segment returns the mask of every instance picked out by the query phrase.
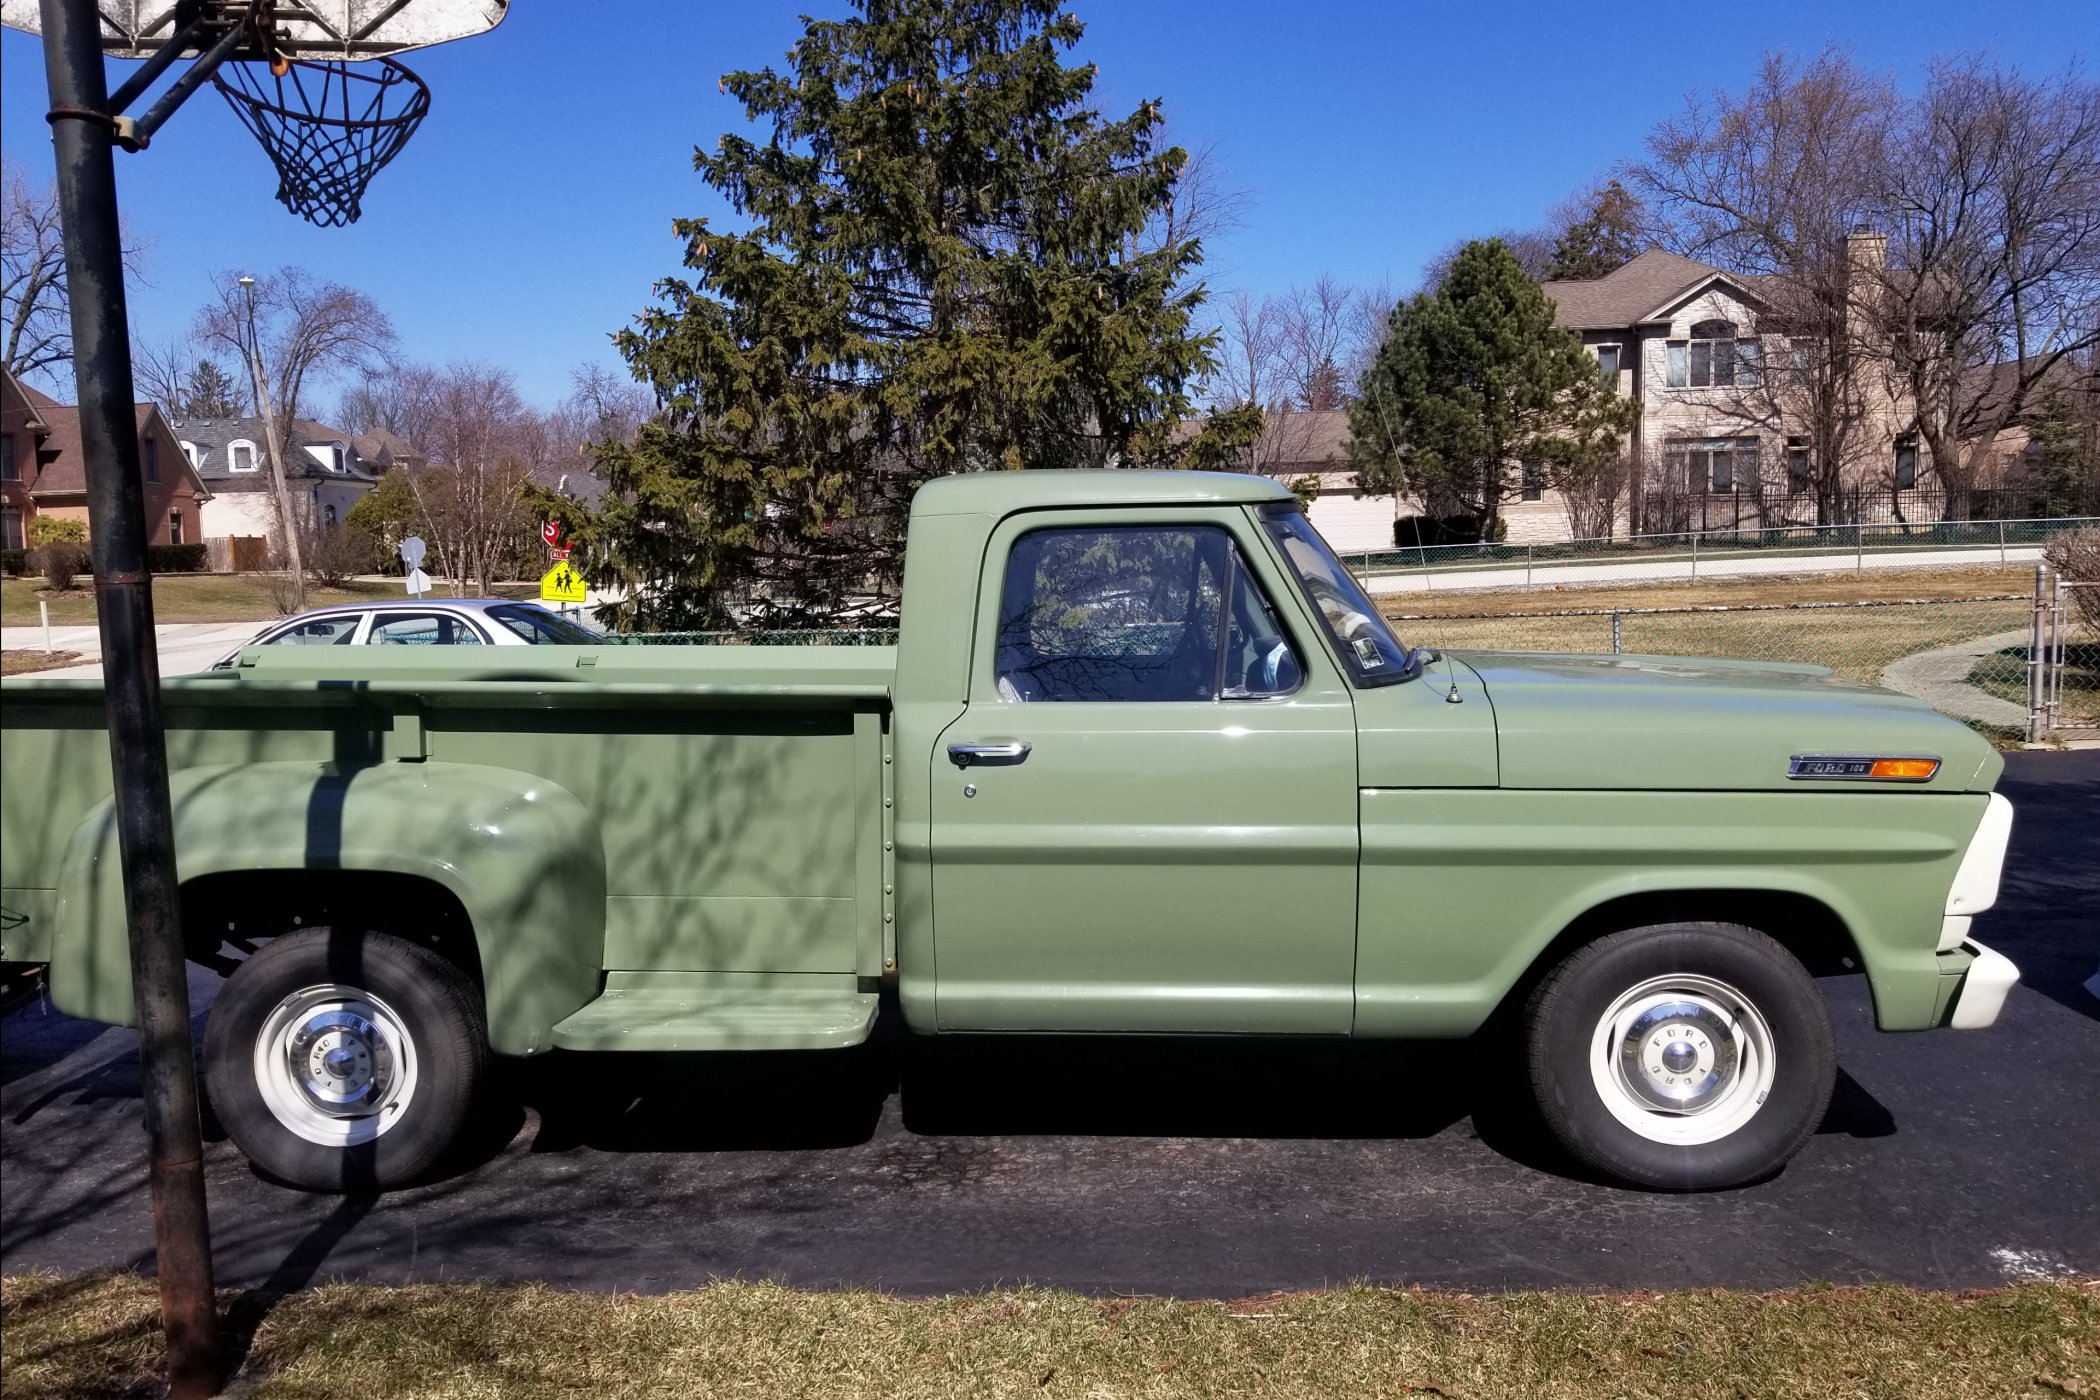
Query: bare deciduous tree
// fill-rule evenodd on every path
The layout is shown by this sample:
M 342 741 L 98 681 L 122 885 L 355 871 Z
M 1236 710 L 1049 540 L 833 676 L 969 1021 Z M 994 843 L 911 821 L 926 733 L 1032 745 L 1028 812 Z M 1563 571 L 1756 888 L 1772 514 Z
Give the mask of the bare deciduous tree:
M 72 339 L 60 205 L 54 180 L 35 185 L 23 170 L 10 164 L 0 171 L 0 316 L 5 322 L 4 365 L 8 372 L 19 377 L 41 370 L 50 371 L 71 362 Z M 127 243 L 123 255 L 127 273 L 139 276 L 143 262 L 141 250 Z
M 1658 208 L 1667 247 L 1750 277 L 1765 308 L 1754 331 L 1765 351 L 1763 371 L 1710 403 L 1720 415 L 1767 439 L 1802 439 L 1786 466 L 1796 478 L 1805 467 L 1818 524 L 1841 520 L 1845 485 L 1886 438 L 1896 409 L 1885 391 L 1871 306 L 1881 274 L 1881 244 L 1865 233 L 1879 221 L 1891 116 L 1899 101 L 1890 82 L 1860 69 L 1837 51 L 1826 51 L 1803 65 L 1769 54 L 1748 92 L 1689 103 L 1684 114 L 1661 125 L 1649 139 L 1649 158 L 1628 174 Z
M 165 417 L 172 421 L 184 416 L 195 359 L 186 342 L 173 338 L 154 343 L 135 343 L 132 354 L 135 392 L 159 407 Z
M 0 302 L 6 317 L 5 367 L 16 377 L 64 363 L 71 359 L 71 336 L 61 224 L 55 184 L 33 186 L 22 171 L 10 168 L 4 174 L 4 190 L 0 190 Z
M 1132 242 L 1134 252 L 1151 252 L 1213 237 L 1238 226 L 1252 200 L 1250 193 L 1228 183 L 1216 144 L 1184 148 L 1185 159 L 1170 197 Z M 1170 136 L 1162 141 L 1172 145 Z
M 259 412 L 264 416 L 280 540 L 299 593 L 303 595 L 304 568 L 300 541 L 306 525 L 292 506 L 285 458 L 308 386 L 356 368 L 392 348 L 395 338 L 393 327 L 370 296 L 287 266 L 270 278 L 244 288 L 231 272 L 219 276 L 215 300 L 199 314 L 196 330 L 199 339 L 233 350 L 249 368 Z
M 1972 59 L 1936 64 L 1921 97 L 1906 110 L 1888 189 L 1891 253 L 1880 309 L 1895 380 L 1915 411 L 1917 430 L 1946 494 L 1949 517 L 1967 518 L 1976 484 L 2004 429 L 2020 421 L 2044 388 L 2100 341 L 2100 86 L 2071 75 L 2038 81 Z
M 439 572 L 483 593 L 517 561 L 537 526 L 521 495 L 543 437 L 541 419 L 523 403 L 508 372 L 484 365 L 460 364 L 412 376 L 421 389 L 409 423 L 420 436 L 412 440 L 430 456 L 431 465 L 402 474 L 415 502 L 418 531 L 429 545 Z
M 1348 394 L 1341 367 L 1348 354 L 1351 335 L 1357 326 L 1355 293 L 1336 279 L 1323 273 L 1308 286 L 1293 288 L 1282 298 L 1280 312 L 1280 363 L 1284 389 L 1293 407 L 1303 411 L 1324 411 L 1344 408 Z

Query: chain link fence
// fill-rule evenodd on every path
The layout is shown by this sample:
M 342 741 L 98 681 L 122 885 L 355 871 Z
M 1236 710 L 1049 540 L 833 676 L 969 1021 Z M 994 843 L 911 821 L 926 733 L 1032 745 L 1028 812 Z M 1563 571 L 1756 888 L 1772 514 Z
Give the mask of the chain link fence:
M 895 646 L 898 638 L 897 628 L 861 628 L 857 629 L 781 629 L 761 631 L 676 631 L 651 633 L 607 634 L 608 642 L 629 645 L 851 646 Z
M 1564 579 L 1676 579 L 1841 567 L 1848 555 L 1857 568 L 1880 566 L 1962 568 L 2030 562 L 2056 536 L 2100 524 L 2093 518 L 1860 524 L 1813 527 L 1745 528 L 1541 543 L 1485 543 L 1414 547 L 1345 554 L 1345 562 L 1377 592 L 1533 586 Z

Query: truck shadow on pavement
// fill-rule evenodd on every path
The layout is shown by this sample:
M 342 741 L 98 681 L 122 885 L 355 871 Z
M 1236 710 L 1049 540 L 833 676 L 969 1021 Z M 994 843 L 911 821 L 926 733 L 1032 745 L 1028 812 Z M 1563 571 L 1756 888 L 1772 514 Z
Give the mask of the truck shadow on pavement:
M 881 1030 L 867 1046 L 829 1054 L 562 1055 L 511 1065 L 500 1092 L 510 1111 L 442 1171 L 444 1177 L 473 1169 L 509 1145 L 528 1111 L 536 1122 L 529 1151 L 555 1154 L 583 1149 L 624 1153 L 691 1153 L 855 1148 L 873 1141 L 894 1095 L 903 1132 L 925 1138 L 1003 1137 L 1408 1140 L 1430 1138 L 1468 1120 L 1487 1147 L 1525 1166 L 1577 1181 L 1600 1180 L 1563 1154 L 1536 1125 L 1497 1044 L 1489 1039 L 1423 1043 L 1136 1037 L 957 1037 L 928 1040 Z M 1890 1111 L 1843 1069 L 1819 1133 L 1878 1139 L 1898 1131 Z

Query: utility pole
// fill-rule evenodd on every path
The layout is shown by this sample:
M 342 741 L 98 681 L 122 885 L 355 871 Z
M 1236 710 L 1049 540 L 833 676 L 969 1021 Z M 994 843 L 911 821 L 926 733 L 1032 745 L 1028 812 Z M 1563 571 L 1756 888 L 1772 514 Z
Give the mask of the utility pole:
M 146 549 L 147 540 L 112 147 L 116 128 L 110 110 L 95 0 L 40 0 L 75 349 L 74 356 L 121 866 L 139 1039 L 159 1284 L 172 1398 L 200 1400 L 217 1392 L 221 1374 L 197 1093 L 174 855 L 169 780 Z
M 245 299 L 245 347 L 258 410 L 263 419 L 275 500 L 285 543 L 286 559 L 292 574 L 292 595 L 295 612 L 305 610 L 306 602 L 300 524 L 291 503 L 280 427 L 268 388 L 256 323 L 254 297 L 255 278 L 244 274 L 237 279 Z

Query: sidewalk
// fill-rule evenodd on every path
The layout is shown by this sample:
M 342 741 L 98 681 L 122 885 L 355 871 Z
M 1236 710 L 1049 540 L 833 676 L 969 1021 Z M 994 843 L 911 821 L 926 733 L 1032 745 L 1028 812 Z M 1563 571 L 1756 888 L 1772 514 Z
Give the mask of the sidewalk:
M 274 618 L 227 622 L 159 625 L 155 628 L 161 675 L 168 676 L 205 671 L 220 657 L 278 620 Z M 95 626 L 54 626 L 50 630 L 53 651 L 80 653 L 83 659 L 79 664 L 32 673 L 38 678 L 101 678 L 99 632 Z M 41 627 L 34 625 L 0 628 L 0 647 L 10 650 L 43 651 L 44 639 Z

